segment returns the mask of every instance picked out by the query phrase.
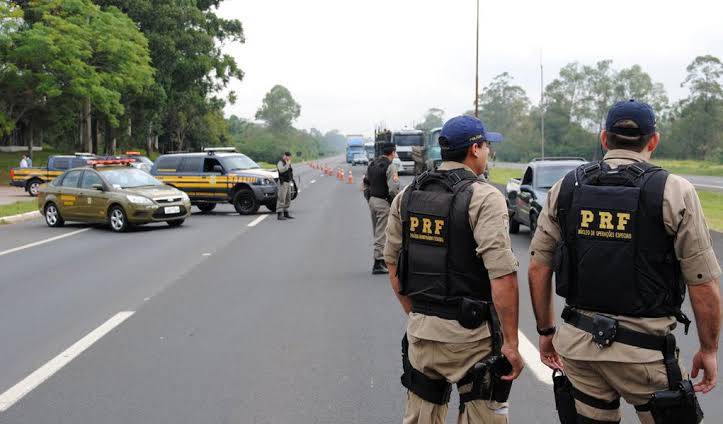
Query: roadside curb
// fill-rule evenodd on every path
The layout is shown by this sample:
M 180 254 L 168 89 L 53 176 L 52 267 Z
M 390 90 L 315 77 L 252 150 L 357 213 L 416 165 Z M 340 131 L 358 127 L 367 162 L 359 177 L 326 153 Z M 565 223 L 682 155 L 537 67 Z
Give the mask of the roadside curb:
M 0 217 L 0 224 L 11 224 L 25 221 L 37 218 L 41 216 L 39 211 L 34 211 L 21 214 L 4 217 Z

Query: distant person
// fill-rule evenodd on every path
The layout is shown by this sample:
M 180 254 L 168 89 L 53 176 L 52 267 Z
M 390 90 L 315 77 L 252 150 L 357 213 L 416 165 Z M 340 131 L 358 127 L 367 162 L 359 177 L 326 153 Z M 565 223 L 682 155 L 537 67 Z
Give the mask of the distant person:
M 392 143 L 385 143 L 382 148 L 382 156 L 375 159 L 369 164 L 364 178 L 363 185 L 371 215 L 374 240 L 374 249 L 373 253 L 374 259 L 372 274 L 384 274 L 388 273 L 384 260 L 383 251 L 386 239 L 385 233 L 391 202 L 399 191 L 399 182 L 398 171 L 393 162 L 396 155 L 396 146 Z
M 277 213 L 277 219 L 280 220 L 294 219 L 294 217 L 290 215 L 288 210 L 290 206 L 291 198 L 291 192 L 293 180 L 293 169 L 291 165 L 292 157 L 291 152 L 285 152 L 281 159 L 277 164 L 277 168 L 279 175 L 279 188 L 277 198 L 277 205 L 276 209 Z
M 22 155 L 19 165 L 20 168 L 27 168 L 29 167 L 28 160 L 26 155 Z
M 27 167 L 31 167 L 33 166 L 32 161 L 32 159 L 30 155 L 25 155 L 26 159 Z

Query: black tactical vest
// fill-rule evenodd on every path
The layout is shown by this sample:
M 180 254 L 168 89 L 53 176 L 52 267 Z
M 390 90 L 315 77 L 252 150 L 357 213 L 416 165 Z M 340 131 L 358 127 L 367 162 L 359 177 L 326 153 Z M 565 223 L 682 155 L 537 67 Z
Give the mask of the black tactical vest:
M 401 294 L 411 297 L 413 304 L 420 303 L 450 305 L 458 304 L 462 298 L 491 302 L 491 288 L 487 269 L 476 253 L 477 246 L 470 223 L 468 210 L 473 190 L 472 184 L 478 179 L 472 172 L 462 169 L 447 171 L 426 172 L 419 176 L 404 193 L 401 206 L 401 217 L 403 228 L 403 245 L 399 261 L 399 274 L 402 287 Z
M 662 215 L 663 192 L 669 174 L 665 170 L 644 162 L 639 162 L 612 169 L 605 161 L 582 166 L 571 172 L 563 180 L 558 200 L 557 212 L 564 239 L 557 248 L 555 265 L 556 291 L 558 295 L 565 297 L 568 305 L 598 312 L 637 317 L 680 316 L 680 309 L 685 293 L 685 287 L 681 278 L 680 265 L 674 252 L 674 239 L 666 233 Z
M 367 178 L 369 182 L 371 196 L 386 200 L 391 203 L 391 199 L 387 182 L 387 171 L 391 163 L 388 158 L 381 156 L 368 165 L 367 174 Z
M 291 182 L 293 178 L 293 170 L 290 164 L 289 167 L 287 171 L 283 172 L 279 172 L 279 181 L 283 183 L 284 182 Z

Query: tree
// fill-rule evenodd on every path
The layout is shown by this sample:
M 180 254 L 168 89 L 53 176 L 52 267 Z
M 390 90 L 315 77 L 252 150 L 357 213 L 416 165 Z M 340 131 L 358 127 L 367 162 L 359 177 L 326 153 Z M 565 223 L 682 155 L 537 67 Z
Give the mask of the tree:
M 416 125 L 415 129 L 426 131 L 429 131 L 435 128 L 441 127 L 444 123 L 444 110 L 437 108 L 429 108 L 424 117 L 424 121 L 421 123 Z
M 275 85 L 265 96 L 261 107 L 256 113 L 255 117 L 266 122 L 273 130 L 283 130 L 291 128 L 292 122 L 300 116 L 301 107 L 293 98 L 288 89 L 280 85 Z

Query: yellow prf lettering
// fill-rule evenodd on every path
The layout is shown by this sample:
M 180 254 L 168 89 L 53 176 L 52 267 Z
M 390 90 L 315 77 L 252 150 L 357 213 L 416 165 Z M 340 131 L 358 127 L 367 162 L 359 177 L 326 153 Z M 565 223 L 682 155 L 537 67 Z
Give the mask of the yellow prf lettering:
M 612 224 L 612 220 L 613 216 L 612 213 L 608 212 L 599 212 L 600 220 L 599 228 L 602 229 L 613 229 L 614 227 Z
M 581 222 L 580 226 L 583 228 L 588 228 L 590 223 L 594 222 L 594 215 L 592 211 L 586 210 L 581 210 Z
M 411 218 L 410 216 L 410 230 L 411 232 L 415 232 L 416 229 L 419 225 L 419 219 L 416 217 L 412 216 Z
M 617 217 L 618 221 L 617 230 L 625 230 L 627 226 L 627 224 L 630 218 L 630 214 L 628 213 L 617 213 Z
M 441 231 L 444 225 L 444 220 L 435 220 L 435 235 L 440 235 L 441 233 Z
M 432 222 L 431 220 L 427 218 L 423 218 L 423 225 L 422 232 L 427 234 L 431 234 L 432 232 L 431 228 Z

